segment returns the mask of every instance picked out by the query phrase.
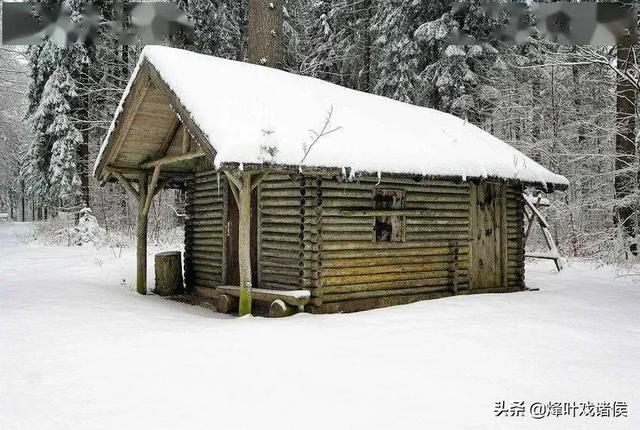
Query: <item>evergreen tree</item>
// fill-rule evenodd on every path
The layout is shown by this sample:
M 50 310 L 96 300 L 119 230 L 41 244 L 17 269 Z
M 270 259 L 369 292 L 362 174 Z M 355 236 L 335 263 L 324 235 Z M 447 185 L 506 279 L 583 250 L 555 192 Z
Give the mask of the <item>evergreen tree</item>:
M 390 0 L 380 4 L 375 20 L 374 29 L 378 35 L 375 43 L 379 50 L 377 72 L 378 80 L 374 90 L 377 94 L 386 96 L 403 102 L 412 103 L 415 99 L 415 84 L 418 60 L 417 59 L 418 49 L 411 30 L 410 17 L 411 8 L 410 4 L 402 0 Z
M 224 58 L 239 60 L 243 60 L 246 52 L 246 24 L 247 0 L 220 0 L 216 1 L 206 0 L 191 0 L 179 3 L 194 25 L 194 32 L 193 45 L 188 48 L 207 55 L 213 55 Z
M 74 82 L 68 70 L 64 65 L 60 65 L 51 76 L 44 87 L 40 103 L 33 117 L 36 129 L 41 139 L 45 140 L 50 146 L 48 162 L 46 166 L 48 191 L 49 198 L 54 202 L 62 206 L 74 206 L 77 202 L 77 198 L 81 196 L 81 184 L 76 162 L 78 146 L 83 142 L 82 135 L 71 121 L 71 102 L 77 95 Z
M 421 75 L 424 90 L 423 102 L 429 106 L 465 118 L 474 123 L 479 124 L 486 118 L 495 102 L 497 92 L 485 79 L 492 71 L 507 69 L 496 46 L 500 44 L 494 37 L 496 27 L 500 24 L 499 20 L 489 17 L 478 3 L 463 5 L 455 5 L 438 18 L 423 24 L 416 31 L 415 36 L 427 60 Z
M 371 75 L 373 54 L 372 29 L 372 19 L 374 15 L 375 5 L 372 0 L 322 0 L 313 2 L 309 8 L 306 42 L 304 46 L 305 58 L 301 68 L 301 73 L 313 76 L 347 87 L 369 92 L 372 88 Z
M 47 133 L 47 129 L 53 120 L 51 112 L 47 112 L 41 109 L 41 103 L 46 85 L 56 69 L 64 60 L 62 49 L 51 40 L 47 40 L 42 46 L 32 46 L 29 51 L 31 81 L 28 94 L 29 103 L 28 114 L 31 118 L 34 129 L 34 140 L 28 141 L 23 150 L 23 160 L 21 173 L 27 192 L 42 203 L 48 201 L 49 181 L 48 172 L 53 142 L 52 138 Z

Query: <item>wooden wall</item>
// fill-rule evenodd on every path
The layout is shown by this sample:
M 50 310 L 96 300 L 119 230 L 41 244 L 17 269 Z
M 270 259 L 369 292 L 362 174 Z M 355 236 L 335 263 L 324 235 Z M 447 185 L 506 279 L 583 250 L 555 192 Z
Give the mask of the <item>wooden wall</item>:
M 500 185 L 500 204 L 506 209 L 495 215 L 496 226 L 507 234 L 500 234 L 500 242 L 506 244 L 506 261 L 501 262 L 499 288 L 472 287 L 470 279 L 474 256 L 473 224 L 477 223 L 473 201 L 477 194 L 478 186 L 467 182 L 460 184 L 444 180 L 417 181 L 409 178 L 384 178 L 380 182 L 374 177 L 360 178 L 353 182 L 334 177 L 297 174 L 269 174 L 258 189 L 257 241 L 258 245 L 258 283 L 260 288 L 287 289 L 310 289 L 313 298 L 307 311 L 322 313 L 329 312 L 354 311 L 458 294 L 493 291 L 516 291 L 524 288 L 524 203 L 521 195 L 522 187 L 517 185 Z M 226 183 L 223 176 L 210 169 L 196 173 L 188 187 L 186 232 L 185 273 L 187 285 L 211 293 L 211 288 L 223 284 L 225 261 L 223 245 Z M 405 229 L 402 242 L 375 242 L 374 216 L 353 216 L 354 209 L 374 209 L 374 189 L 404 190 Z
M 409 179 L 384 178 L 378 185 L 378 178 L 371 177 L 348 183 L 326 177 L 321 182 L 322 204 L 320 260 L 322 269 L 317 283 L 311 295 L 318 299 L 312 311 L 323 312 L 352 311 L 403 303 L 451 294 L 455 290 L 461 292 L 469 288 L 468 275 L 470 247 L 469 236 L 470 185 L 436 180 L 426 182 Z M 374 217 L 362 216 L 345 216 L 345 212 L 357 208 L 372 208 L 374 188 L 406 191 L 405 210 L 410 211 L 406 217 L 404 242 L 375 242 L 373 230 Z
M 264 180 L 259 189 L 258 228 L 258 251 L 259 283 L 262 288 L 287 289 L 308 289 L 314 284 L 312 272 L 316 255 L 313 251 L 313 242 L 318 238 L 313 233 L 318 205 L 315 189 L 315 178 L 306 178 L 302 175 L 279 175 L 271 174 Z
M 522 291 L 525 287 L 525 246 L 524 239 L 525 231 L 524 227 L 525 209 L 525 204 L 523 194 L 524 190 L 522 184 L 509 184 L 507 188 L 507 208 L 506 212 L 507 232 L 507 253 L 508 259 L 507 268 L 508 288 Z
M 213 288 L 223 284 L 224 263 L 223 240 L 225 212 L 224 201 L 226 190 L 226 180 L 223 174 L 219 175 L 213 170 L 208 169 L 196 173 L 187 185 L 186 206 L 187 218 L 185 222 L 185 283 L 189 290 L 197 289 L 200 294 L 211 296 L 217 296 Z

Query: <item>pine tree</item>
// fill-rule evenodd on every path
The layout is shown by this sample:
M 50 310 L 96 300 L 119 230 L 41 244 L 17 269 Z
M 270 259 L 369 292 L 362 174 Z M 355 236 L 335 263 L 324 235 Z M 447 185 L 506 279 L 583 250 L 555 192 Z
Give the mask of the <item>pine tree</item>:
M 53 142 L 47 131 L 49 125 L 53 120 L 50 112 L 46 112 L 40 109 L 41 104 L 46 84 L 58 66 L 64 59 L 62 49 L 52 41 L 48 40 L 42 45 L 31 47 L 29 51 L 30 71 L 31 81 L 28 94 L 29 104 L 28 115 L 32 120 L 34 131 L 34 139 L 27 142 L 23 150 L 23 158 L 21 176 L 24 181 L 27 192 L 34 198 L 42 202 L 48 201 L 49 181 L 48 172 Z
M 421 77 L 424 88 L 424 103 L 431 107 L 463 117 L 479 125 L 488 115 L 498 93 L 487 83 L 486 78 L 492 71 L 506 68 L 505 64 L 496 48 L 499 44 L 494 35 L 499 22 L 486 14 L 480 5 L 474 3 L 463 6 L 455 5 L 441 16 L 420 26 L 415 34 L 424 56 L 430 60 L 424 66 Z M 452 38 L 461 38 L 462 35 L 471 36 L 473 43 L 467 45 L 451 44 Z
M 301 73 L 332 82 L 338 82 L 339 70 L 338 63 L 335 57 L 334 44 L 335 32 L 330 17 L 332 9 L 332 0 L 320 0 L 311 2 L 307 16 L 305 42 L 306 58 L 301 66 Z
M 76 162 L 78 146 L 83 142 L 82 135 L 71 121 L 71 102 L 77 95 L 74 82 L 68 70 L 64 65 L 60 65 L 51 76 L 47 82 L 42 93 L 41 101 L 33 117 L 36 129 L 41 138 L 51 145 L 49 159 L 46 168 L 48 179 L 48 196 L 53 202 L 63 206 L 74 206 L 81 195 L 81 183 Z
M 374 89 L 375 93 L 409 103 L 415 102 L 415 82 L 418 63 L 417 59 L 418 49 L 412 34 L 410 22 L 410 4 L 402 0 L 390 0 L 380 4 L 375 20 L 374 29 L 378 35 L 375 43 L 379 50 L 377 73 L 378 81 Z
M 180 4 L 194 24 L 193 46 L 188 47 L 200 53 L 231 59 L 243 60 L 246 52 L 246 42 L 245 37 L 247 0 L 221 0 L 217 1 L 205 0 L 191 0 Z

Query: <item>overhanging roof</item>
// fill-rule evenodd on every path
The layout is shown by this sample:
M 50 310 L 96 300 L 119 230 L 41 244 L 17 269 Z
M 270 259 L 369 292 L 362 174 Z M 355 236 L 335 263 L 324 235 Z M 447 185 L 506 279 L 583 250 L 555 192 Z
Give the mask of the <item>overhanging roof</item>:
M 356 172 L 404 174 L 469 178 L 493 178 L 566 188 L 568 181 L 563 177 L 553 173 L 507 144 L 477 127 L 449 114 L 348 89 L 322 81 L 260 66 L 227 60 L 167 47 L 146 46 L 96 161 L 95 175 L 104 180 L 106 165 L 122 163 L 133 166 L 149 158 L 149 153 L 165 144 L 177 122 L 182 123 L 216 166 L 231 164 L 286 166 L 290 168 L 348 168 Z

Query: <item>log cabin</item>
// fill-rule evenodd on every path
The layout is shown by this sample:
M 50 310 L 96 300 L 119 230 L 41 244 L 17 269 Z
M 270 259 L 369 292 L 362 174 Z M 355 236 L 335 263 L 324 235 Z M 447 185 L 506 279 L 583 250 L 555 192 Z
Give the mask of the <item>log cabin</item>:
M 162 46 L 144 48 L 97 158 L 93 175 L 102 183 L 118 180 L 138 201 L 138 292 L 146 294 L 146 223 L 151 201 L 162 187 L 183 187 L 187 193 L 184 262 L 185 288 L 192 293 L 217 299 L 220 311 L 250 313 L 252 300 L 269 301 L 273 315 L 286 315 L 302 310 L 313 313 L 350 312 L 461 294 L 515 292 L 525 290 L 524 213 L 524 188 L 533 187 L 548 193 L 568 188 L 567 179 L 550 171 L 502 141 L 462 119 L 441 112 L 347 89 L 330 83 L 256 65 L 231 61 Z

